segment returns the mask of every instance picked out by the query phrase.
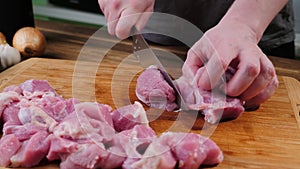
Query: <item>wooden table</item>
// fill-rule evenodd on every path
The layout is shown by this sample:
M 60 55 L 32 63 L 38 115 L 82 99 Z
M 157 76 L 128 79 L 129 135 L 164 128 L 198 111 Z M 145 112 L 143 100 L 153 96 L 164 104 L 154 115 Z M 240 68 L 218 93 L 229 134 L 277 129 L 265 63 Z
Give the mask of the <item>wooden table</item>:
M 83 101 L 96 101 L 108 104 L 115 108 L 119 107 L 119 102 L 126 101 L 132 102 L 137 100 L 134 90 L 137 77 L 142 70 L 141 67 L 137 66 L 137 61 L 130 55 L 131 51 L 131 43 L 127 40 L 122 41 L 113 47 L 105 56 L 99 65 L 94 59 L 98 54 L 92 51 L 84 61 L 78 61 L 82 47 L 88 38 L 98 29 L 92 28 L 37 20 L 36 24 L 46 36 L 48 41 L 48 47 L 45 55 L 40 58 L 32 58 L 24 61 L 8 69 L 0 74 L 0 91 L 8 85 L 19 84 L 29 79 L 47 79 L 54 89 L 65 98 L 75 97 Z M 215 168 L 300 168 L 300 132 L 299 128 L 300 120 L 299 116 L 300 108 L 300 83 L 295 78 L 300 80 L 299 73 L 299 62 L 281 58 L 269 57 L 273 60 L 279 75 L 280 86 L 273 96 L 256 111 L 248 112 L 244 112 L 242 116 L 235 120 L 220 123 L 211 137 L 220 147 L 224 154 L 224 161 Z M 165 113 L 149 124 L 159 134 L 168 129 L 168 127 L 174 123 L 175 117 L 169 113 Z M 155 49 L 170 50 L 180 57 L 184 57 L 187 49 L 170 47 L 162 47 L 151 44 Z M 55 169 L 59 166 L 56 163 L 36 168 L 42 169 Z M 104 39 L 95 39 L 97 43 L 109 44 L 112 42 Z M 201 133 L 196 120 L 195 127 L 190 131 L 196 133 Z M 126 90 L 121 90 L 125 83 Z M 125 96 L 123 92 L 127 92 Z

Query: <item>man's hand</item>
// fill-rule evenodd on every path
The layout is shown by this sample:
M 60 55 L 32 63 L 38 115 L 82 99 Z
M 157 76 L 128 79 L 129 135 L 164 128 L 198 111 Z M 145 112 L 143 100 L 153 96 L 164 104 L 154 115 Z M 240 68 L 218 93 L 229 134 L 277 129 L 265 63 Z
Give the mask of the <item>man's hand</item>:
M 208 90 L 212 89 L 218 85 L 222 79 L 222 77 L 229 66 L 237 70 L 236 71 L 232 78 L 222 88 L 227 95 L 235 97 L 238 97 L 245 102 L 245 107 L 252 108 L 258 106 L 269 98 L 274 92 L 278 85 L 278 83 L 274 67 L 272 63 L 257 45 L 258 40 L 255 32 L 251 28 L 244 24 L 237 22 L 222 22 L 205 33 L 201 39 L 188 51 L 188 55 L 183 67 L 183 75 L 190 80 L 196 80 L 198 87 L 204 89 Z M 194 79 L 196 77 L 199 79 Z
M 118 38 L 123 39 L 128 37 L 130 33 L 131 28 L 134 26 L 140 31 L 146 24 L 150 16 L 153 11 L 154 4 L 154 0 L 98 0 L 98 2 L 102 11 L 105 16 L 107 22 L 108 28 L 108 32 L 112 35 L 116 35 Z

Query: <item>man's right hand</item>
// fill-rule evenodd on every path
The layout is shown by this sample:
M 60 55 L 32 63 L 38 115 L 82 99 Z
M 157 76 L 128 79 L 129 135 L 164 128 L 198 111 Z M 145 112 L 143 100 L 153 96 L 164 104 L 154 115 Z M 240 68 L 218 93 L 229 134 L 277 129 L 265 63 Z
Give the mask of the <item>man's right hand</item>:
M 130 35 L 130 31 L 133 26 L 135 26 L 137 30 L 141 31 L 141 30 L 146 24 L 153 11 L 154 4 L 154 0 L 98 0 L 98 2 L 102 11 L 105 16 L 107 22 L 108 30 L 109 34 L 114 35 L 121 39 L 125 39 L 126 38 Z

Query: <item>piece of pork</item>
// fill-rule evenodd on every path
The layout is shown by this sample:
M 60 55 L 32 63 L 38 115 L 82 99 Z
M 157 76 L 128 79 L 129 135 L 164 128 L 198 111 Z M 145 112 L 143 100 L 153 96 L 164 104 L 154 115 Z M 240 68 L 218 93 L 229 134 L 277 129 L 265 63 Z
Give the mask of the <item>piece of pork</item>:
M 158 140 L 154 140 L 149 146 L 146 151 L 142 158 L 134 160 L 124 162 L 123 167 L 125 169 L 146 169 L 153 168 L 166 169 L 174 169 L 177 163 L 177 161 L 170 150 L 169 146 L 164 145 L 160 144 Z
M 183 133 L 165 132 L 160 138 L 160 144 L 164 144 L 169 146 L 173 155 L 174 155 L 178 162 L 178 168 L 187 169 L 198 169 L 202 164 L 211 165 L 219 164 L 223 160 L 223 156 L 222 152 L 218 146 L 210 139 L 194 133 Z
M 215 90 L 211 91 L 202 90 L 189 83 L 187 83 L 187 80 L 183 76 L 176 80 L 176 84 L 181 92 L 184 98 L 188 104 L 191 109 L 200 110 L 205 117 L 205 120 L 210 123 L 216 123 L 220 121 L 221 120 L 225 120 L 234 119 L 240 116 L 243 111 L 244 113 L 244 108 L 242 104 L 241 100 L 227 96 L 219 90 Z
M 5 135 L 1 137 L 0 144 L 0 152 L 1 156 L 0 161 L 0 166 L 5 167 L 6 167 L 10 166 L 11 162 L 10 160 L 12 156 L 16 153 L 21 146 L 22 144 L 14 134 L 9 134 L 11 135 Z
M 58 123 L 55 119 L 50 116 L 44 111 L 40 108 L 34 105 L 29 106 L 31 107 L 22 107 L 19 112 L 18 115 L 19 119 L 23 125 L 24 124 L 30 123 L 35 125 L 38 126 L 46 128 L 50 131 L 53 131 L 54 128 Z
M 6 92 L 0 93 L 0 119 L 5 122 L 5 121 L 2 116 L 3 112 L 5 109 L 6 108 L 15 102 L 18 102 L 20 100 L 19 95 L 18 93 L 11 91 Z
M 49 161 L 58 160 L 64 161 L 69 155 L 77 151 L 79 143 L 76 142 L 69 139 L 61 138 L 63 137 L 58 137 L 52 134 L 49 135 L 50 147 L 47 156 L 46 156 Z
M 149 121 L 148 120 L 146 113 L 143 107 L 140 103 L 136 101 L 134 104 L 132 104 L 125 106 L 119 108 L 113 111 L 112 112 L 112 118 L 114 125 L 115 130 L 118 132 L 120 132 L 124 130 L 132 129 L 134 126 L 142 124 L 148 126 Z
M 19 102 L 15 102 L 9 105 L 9 106 L 5 108 L 2 114 L 2 120 L 4 124 L 4 127 L 8 125 L 20 125 L 22 124 L 19 119 L 18 115 L 20 108 L 19 104 L 17 103 Z
M 94 141 L 99 142 L 103 141 L 103 139 L 107 140 L 111 140 L 115 132 L 113 125 L 112 118 L 110 112 L 111 108 L 109 106 L 101 104 L 88 102 L 83 102 L 75 105 L 75 111 L 69 115 L 56 126 L 53 132 L 56 136 L 85 142 L 86 141 Z
M 46 155 L 48 152 L 50 144 L 49 139 L 47 139 L 48 135 L 49 135 L 48 132 L 39 132 L 35 134 L 30 138 L 30 139 L 23 142 L 21 148 L 10 158 L 12 167 L 30 167 L 38 165 L 42 159 L 44 159 Z
M 146 104 L 151 107 L 159 108 L 161 109 L 165 109 L 169 111 L 171 111 L 177 108 L 178 107 L 176 103 L 175 102 L 176 96 L 175 98 L 175 93 L 172 87 L 165 81 L 163 76 L 161 72 L 155 66 L 151 66 L 142 73 L 137 80 L 136 87 L 136 94 L 139 99 Z
M 122 131 L 122 132 L 116 134 L 113 139 L 111 143 L 106 143 L 112 147 L 120 147 L 122 151 L 123 152 L 111 152 L 121 156 L 123 156 L 122 155 L 127 158 L 140 158 L 142 154 L 143 154 L 145 150 L 152 141 L 153 138 L 156 138 L 156 135 L 152 128 L 142 125 L 136 125 L 131 129 Z
M 130 164 L 127 164 L 126 168 L 131 168 L 135 169 L 142 168 L 153 168 L 170 169 L 176 166 L 181 169 L 198 169 L 202 165 L 213 165 L 218 164 L 223 161 L 223 156 L 222 152 L 219 148 L 213 141 L 209 139 L 193 133 L 183 133 L 165 132 L 158 138 L 153 140 L 153 141 L 146 150 L 142 158 Z
M 32 80 L 28 80 L 23 83 L 19 85 L 21 90 L 24 95 L 26 95 L 26 93 L 32 93 L 29 95 L 32 95 L 33 94 L 37 96 L 38 94 L 39 93 L 43 95 L 45 93 L 51 92 L 58 96 L 58 95 L 54 89 L 52 88 L 48 82 L 49 81 L 44 80 L 40 80 L 30 79 Z M 34 94 L 35 92 L 37 94 Z
M 13 134 L 17 137 L 19 141 L 24 141 L 29 139 L 35 134 L 42 131 L 48 131 L 47 128 L 30 123 L 26 123 L 28 124 L 20 125 L 8 125 L 4 126 L 3 131 L 3 136 Z

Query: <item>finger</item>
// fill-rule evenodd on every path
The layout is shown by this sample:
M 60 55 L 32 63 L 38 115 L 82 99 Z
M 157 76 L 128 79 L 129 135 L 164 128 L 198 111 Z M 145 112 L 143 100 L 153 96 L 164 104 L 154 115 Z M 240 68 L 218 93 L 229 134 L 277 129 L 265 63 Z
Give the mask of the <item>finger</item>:
M 107 25 L 109 34 L 114 36 L 115 34 L 116 36 L 116 28 L 117 24 L 119 21 L 120 14 L 119 16 L 118 13 L 109 13 L 107 17 L 108 18 L 107 21 Z
M 136 26 L 135 24 L 137 30 L 140 31 L 145 27 L 148 21 L 152 14 L 152 12 L 145 12 L 143 13 L 142 13 L 136 24 Z
M 104 0 L 98 0 L 98 3 L 102 12 L 104 13 L 102 14 L 106 13 L 104 11 L 105 7 L 104 9 L 105 5 Z
M 276 74 L 273 78 L 273 80 L 267 85 L 265 89 L 264 89 L 257 95 L 249 100 L 245 102 L 244 106 L 246 110 L 252 110 L 258 107 L 272 96 L 278 87 L 279 84 L 278 81 Z
M 211 57 L 205 66 L 205 69 L 199 79 L 198 84 L 199 88 L 206 89 L 204 90 L 209 90 L 215 87 L 220 81 L 231 61 L 231 57 L 224 57 L 227 55 L 220 56 L 218 52 L 216 50 L 211 56 Z M 229 54 L 229 56 L 233 56 L 233 54 Z
M 122 10 L 124 10 L 124 6 L 122 9 L 121 6 L 122 6 L 121 3 L 123 1 L 118 0 L 114 0 L 110 2 L 108 8 L 107 6 L 104 10 L 107 22 L 108 30 L 109 34 L 113 35 L 117 34 L 115 33 L 116 29 L 116 26 L 119 21 L 119 20 Z
M 204 56 L 200 50 L 198 50 L 197 54 L 193 47 L 188 51 L 187 56 L 187 57 L 183 65 L 182 70 L 183 76 L 189 81 L 195 80 L 194 79 L 194 78 L 199 68 L 200 69 L 204 64 L 204 60 L 207 60 L 206 58 L 204 59 Z M 196 43 L 195 45 L 197 45 Z
M 132 27 L 136 24 L 140 17 L 142 13 L 140 13 L 134 9 L 132 8 L 126 8 L 121 14 L 120 19 L 117 24 L 116 27 L 116 36 L 121 39 L 124 39 L 128 37 L 130 33 Z
M 203 67 L 204 65 L 207 61 L 208 60 L 207 55 L 204 54 L 208 52 L 203 51 L 206 49 L 207 49 L 205 41 L 208 40 L 204 37 L 201 38 L 201 39 L 194 44 L 188 52 L 187 55 L 187 57 L 182 68 L 183 76 L 189 80 L 193 80 L 199 68 Z
M 246 101 L 254 97 L 260 93 L 270 82 L 274 77 L 276 75 L 274 67 L 271 61 L 265 56 L 261 58 L 261 68 L 260 73 L 258 76 L 246 91 L 241 94 L 240 99 Z
M 232 96 L 238 96 L 240 95 L 252 84 L 259 74 L 260 70 L 260 58 L 262 57 L 257 57 L 260 53 L 259 54 L 256 50 L 253 50 L 249 51 L 244 52 L 246 53 L 241 53 L 240 59 L 240 63 L 238 65 L 237 71 L 228 83 L 226 87 L 226 91 L 227 95 Z

